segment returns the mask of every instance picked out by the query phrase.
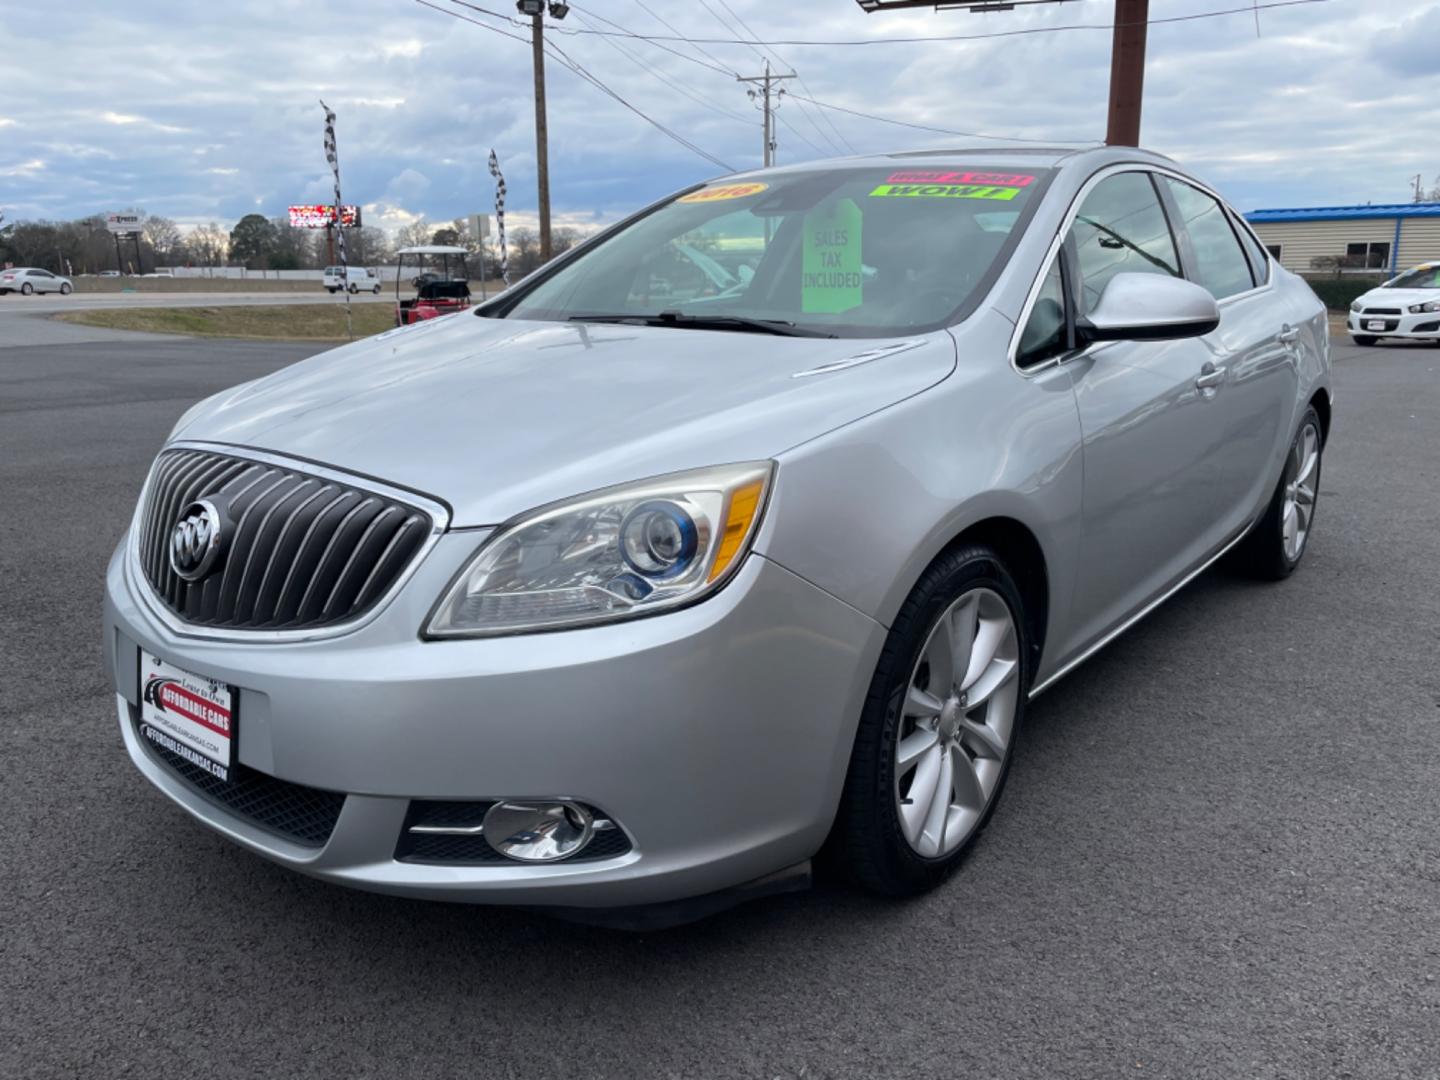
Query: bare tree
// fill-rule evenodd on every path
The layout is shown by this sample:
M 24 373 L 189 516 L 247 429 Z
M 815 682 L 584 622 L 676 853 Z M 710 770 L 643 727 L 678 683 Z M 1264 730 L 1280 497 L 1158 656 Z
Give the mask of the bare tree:
M 433 231 L 430 225 L 421 216 L 398 230 L 396 239 L 398 247 L 411 247 L 428 245 Z
M 173 254 L 182 242 L 182 233 L 173 220 L 159 215 L 149 215 L 142 224 L 142 235 L 153 251 L 156 260 L 173 261 Z
M 353 257 L 357 265 L 374 266 L 385 265 L 393 261 L 393 250 L 388 236 L 383 229 L 373 226 L 364 226 L 349 232 L 349 242 L 353 250 Z
M 196 262 L 206 266 L 215 266 L 224 265 L 228 251 L 229 241 L 229 234 L 216 223 L 213 222 L 193 229 L 186 240 Z

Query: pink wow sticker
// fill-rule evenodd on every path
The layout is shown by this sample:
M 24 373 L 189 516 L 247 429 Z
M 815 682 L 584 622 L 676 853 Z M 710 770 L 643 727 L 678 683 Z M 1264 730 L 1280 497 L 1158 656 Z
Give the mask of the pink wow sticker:
M 993 185 L 1020 188 L 1026 187 L 1034 182 L 1035 177 L 1031 175 L 1018 175 L 989 172 L 922 170 L 896 172 L 888 177 L 887 183 L 955 184 Z

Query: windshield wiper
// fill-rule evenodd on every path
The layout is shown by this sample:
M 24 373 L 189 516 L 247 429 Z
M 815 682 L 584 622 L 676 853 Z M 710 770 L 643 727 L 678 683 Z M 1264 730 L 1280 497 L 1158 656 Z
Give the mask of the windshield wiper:
M 761 319 L 731 315 L 698 315 L 667 311 L 654 315 L 610 314 L 586 314 L 570 316 L 570 321 L 624 324 L 773 334 L 779 336 L 814 337 L 833 338 L 838 335 L 799 326 L 784 320 Z

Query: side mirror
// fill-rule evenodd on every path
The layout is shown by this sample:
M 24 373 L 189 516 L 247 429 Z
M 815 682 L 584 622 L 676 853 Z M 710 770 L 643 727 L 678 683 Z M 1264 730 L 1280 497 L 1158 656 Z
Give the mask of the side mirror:
M 1077 331 L 1084 342 L 1130 340 L 1167 340 L 1203 336 L 1219 326 L 1220 315 L 1216 301 L 1206 289 L 1190 281 L 1166 275 L 1128 272 L 1116 274 L 1106 285 L 1097 304 L 1087 317 L 1077 321 Z

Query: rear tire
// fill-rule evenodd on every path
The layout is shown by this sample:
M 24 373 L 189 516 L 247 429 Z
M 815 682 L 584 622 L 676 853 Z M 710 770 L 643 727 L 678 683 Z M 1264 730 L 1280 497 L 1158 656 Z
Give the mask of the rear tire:
M 338 293 L 338 287 L 326 287 L 328 292 L 333 295 Z
M 1356 346 L 1363 347 L 1367 347 L 1374 346 L 1377 342 L 1378 338 L 1368 335 L 1360 335 L 1352 334 L 1352 341 Z
M 1320 487 L 1323 452 L 1322 428 L 1315 409 L 1311 406 L 1305 412 L 1287 453 L 1281 477 L 1264 514 L 1236 550 L 1234 565 L 1244 573 L 1261 580 L 1278 581 L 1288 577 L 1301 563 L 1312 531 Z
M 22 284 L 20 291 L 22 295 L 28 296 L 32 295 L 34 291 L 33 286 L 27 282 Z
M 941 555 L 923 574 L 892 624 L 863 708 L 841 802 L 826 854 L 862 887 L 889 896 L 915 895 L 937 886 L 961 864 L 999 801 L 1021 727 L 1030 679 L 1030 638 L 1021 595 L 997 554 L 986 546 L 966 545 Z

